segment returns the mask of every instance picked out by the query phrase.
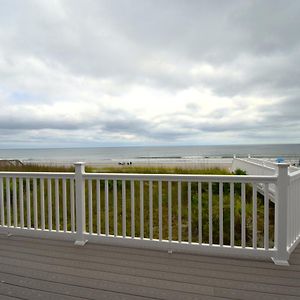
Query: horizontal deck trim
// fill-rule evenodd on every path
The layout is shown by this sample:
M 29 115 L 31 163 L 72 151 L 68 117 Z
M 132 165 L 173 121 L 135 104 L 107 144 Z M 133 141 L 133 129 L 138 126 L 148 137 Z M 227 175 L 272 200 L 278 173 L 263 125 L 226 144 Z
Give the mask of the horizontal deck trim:
M 277 176 L 267 176 L 241 175 L 196 175 L 174 174 L 139 174 L 117 173 L 84 173 L 83 177 L 84 179 L 105 180 L 140 180 L 149 181 L 147 180 L 156 181 L 179 181 L 202 182 L 224 182 L 247 183 L 257 182 L 262 183 L 277 183 Z
M 237 246 L 233 247 L 225 245 L 223 246 L 212 244 L 214 245 L 183 242 L 180 243 L 176 241 L 169 242 L 168 240 L 152 240 L 145 238 L 142 240 L 138 238 L 134 238 L 128 237 L 125 238 L 117 236 L 118 237 L 92 234 L 85 234 L 85 238 L 90 242 L 95 243 L 105 244 L 115 246 L 121 246 L 137 248 L 143 248 L 155 250 L 173 251 L 197 254 L 217 255 L 217 256 L 249 258 L 268 258 L 272 257 L 276 254 L 277 250 L 273 249 L 266 250 L 262 248 L 258 248 L 256 249 L 248 247 L 244 248 Z
M 76 233 L 59 231 L 58 232 L 54 230 L 50 231 L 46 229 L 45 230 L 39 229 L 33 229 L 35 228 L 30 229 L 24 228 L 14 227 L 0 226 L 0 232 L 1 234 L 21 236 L 32 237 L 37 238 L 54 239 L 70 241 L 75 241 L 76 239 Z

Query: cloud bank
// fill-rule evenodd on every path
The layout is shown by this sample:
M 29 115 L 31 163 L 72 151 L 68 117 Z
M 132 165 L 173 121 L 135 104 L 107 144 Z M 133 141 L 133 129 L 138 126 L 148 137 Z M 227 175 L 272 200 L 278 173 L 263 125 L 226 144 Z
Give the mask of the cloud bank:
M 1 1 L 0 22 L 0 126 L 1 148 L 13 147 L 86 146 L 216 144 L 268 143 L 300 143 L 300 71 L 296 64 L 300 61 L 300 40 L 298 30 L 300 26 L 300 3 L 296 1 L 185 1 L 123 0 L 117 1 L 67 0 L 47 1 L 31 0 L 24 2 L 13 0 Z

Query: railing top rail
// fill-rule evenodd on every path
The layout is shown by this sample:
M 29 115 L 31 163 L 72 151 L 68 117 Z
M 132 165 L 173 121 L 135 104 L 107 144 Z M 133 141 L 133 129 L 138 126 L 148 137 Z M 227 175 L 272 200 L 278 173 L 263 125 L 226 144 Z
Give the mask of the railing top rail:
M 248 159 L 236 158 L 234 159 L 247 163 L 257 166 L 261 168 L 266 169 L 273 171 L 276 171 L 276 169 L 272 167 L 261 164 L 263 163 L 254 162 Z M 274 167 L 276 166 L 278 165 L 274 165 Z
M 241 183 L 245 182 L 255 182 L 276 183 L 277 179 L 277 176 L 243 175 L 205 175 L 183 174 L 139 174 L 117 173 L 84 173 L 83 177 L 86 179 L 104 179 L 127 180 L 135 180 L 170 181 L 196 181 L 227 182 L 237 182 Z
M 290 180 L 293 181 L 300 179 L 300 170 L 295 172 L 289 173 Z
M 294 177 L 295 176 L 300 175 L 300 170 L 290 173 L 289 174 L 290 177 Z
M 247 157 L 249 158 L 245 158 L 243 159 L 248 160 L 253 162 L 257 162 L 258 164 L 267 165 L 271 165 L 276 167 L 277 165 L 277 163 L 273 161 L 268 160 L 261 158 Z
M 289 172 L 290 174 L 297 173 L 299 170 L 300 172 L 300 169 L 297 167 L 293 166 L 289 166 Z
M 268 168 L 275 169 L 273 168 L 277 169 L 278 165 L 276 162 L 262 159 L 250 157 L 246 158 L 234 158 L 236 159 L 253 164 L 257 164 L 267 169 Z M 300 168 L 292 165 L 290 165 L 289 168 L 289 172 L 292 173 L 299 171 L 300 171 Z
M 4 172 L 0 172 L 0 178 L 6 177 L 19 178 L 69 178 L 67 179 L 73 178 L 75 177 L 75 173 L 67 172 L 10 172 L 2 171 Z

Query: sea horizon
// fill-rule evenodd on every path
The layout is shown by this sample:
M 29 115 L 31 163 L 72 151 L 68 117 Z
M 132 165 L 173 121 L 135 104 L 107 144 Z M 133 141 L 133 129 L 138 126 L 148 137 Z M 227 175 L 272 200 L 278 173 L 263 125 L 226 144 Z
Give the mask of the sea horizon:
M 2 150 L 33 150 L 56 149 L 85 149 L 90 148 L 88 149 L 97 148 L 143 148 L 147 147 L 151 148 L 170 147 L 170 148 L 175 147 L 223 147 L 221 146 L 227 147 L 234 146 L 232 147 L 238 146 L 236 147 L 243 146 L 276 146 L 291 145 L 300 146 L 300 143 L 243 143 L 239 144 L 212 144 L 198 145 L 194 144 L 178 145 L 163 145 L 165 144 L 159 145 L 114 145 L 92 146 L 58 146 L 50 147 L 52 146 L 46 147 L 8 147 L 0 148 L 0 152 Z
M 90 163 L 113 162 L 131 160 L 136 161 L 161 159 L 186 160 L 193 160 L 207 158 L 232 158 L 234 155 L 244 157 L 250 155 L 254 157 L 260 157 L 273 158 L 280 157 L 299 160 L 300 156 L 300 144 L 244 144 L 240 145 L 191 145 L 169 146 L 118 146 L 110 147 L 104 146 L 100 147 L 89 147 L 33 148 L 0 149 L 0 159 L 17 159 L 26 162 L 44 162 L 71 163 L 77 161 L 85 161 Z

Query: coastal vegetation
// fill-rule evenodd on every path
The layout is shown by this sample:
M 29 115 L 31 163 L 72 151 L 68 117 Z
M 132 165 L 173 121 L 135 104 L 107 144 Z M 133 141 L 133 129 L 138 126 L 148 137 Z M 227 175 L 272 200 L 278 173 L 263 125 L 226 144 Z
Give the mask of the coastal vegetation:
M 16 165 L 6 165 L 0 166 L 0 171 L 17 172 L 74 172 L 74 166 L 54 165 L 39 164 L 35 164 L 27 163 L 28 164 Z
M 150 237 L 150 208 L 149 203 L 150 185 L 149 181 L 134 181 L 134 193 L 135 205 L 134 209 L 135 229 L 135 236 Z M 117 167 L 86 167 L 86 172 L 119 173 L 170 174 L 200 174 L 231 175 L 230 171 L 223 169 L 193 169 L 150 167 L 119 166 Z M 92 211 L 92 228 L 89 221 L 90 214 L 88 181 L 86 183 L 86 208 L 87 222 L 86 231 L 95 233 L 100 229 L 101 233 L 105 233 L 105 193 L 104 180 L 100 180 L 100 202 L 101 212 L 99 222 L 97 218 L 96 182 L 94 179 L 91 183 Z M 114 200 L 113 196 L 114 184 L 116 185 L 117 197 L 117 235 L 122 235 L 122 180 L 108 180 L 109 198 L 109 233 L 114 235 Z M 37 181 L 37 200 L 38 222 L 40 222 L 41 206 L 41 198 L 40 191 L 41 181 L 44 180 L 45 202 L 45 218 L 46 228 L 48 228 L 48 215 L 49 200 L 52 207 L 52 221 L 54 231 L 56 222 L 55 217 L 55 181 L 51 181 L 52 196 L 48 199 L 48 186 L 45 178 Z M 202 182 L 201 187 L 201 199 L 202 229 L 200 233 L 203 243 L 209 243 L 209 187 L 207 182 Z M 0 171 L 33 172 L 74 172 L 74 167 L 38 165 L 28 164 L 29 165 L 2 167 Z M 199 211 L 198 200 L 199 187 L 197 182 L 191 182 L 191 208 L 192 242 L 199 242 L 199 236 L 198 215 Z M 230 183 L 223 183 L 223 236 L 225 245 L 230 245 Z M 219 183 L 215 182 L 212 185 L 212 209 L 213 243 L 219 243 L 219 219 L 220 215 L 219 206 Z M 241 184 L 235 182 L 234 190 L 235 245 L 241 245 Z M 181 221 L 182 241 L 188 241 L 188 182 L 181 182 Z M 246 198 L 246 244 L 251 246 L 253 238 L 252 234 L 253 218 L 252 211 L 253 205 L 251 185 L 246 184 L 245 194 Z M 172 240 L 178 240 L 178 182 L 171 182 L 172 219 Z M 168 182 L 162 182 L 162 239 L 168 239 L 168 193 L 169 189 Z M 157 239 L 159 235 L 159 190 L 157 181 L 152 181 L 153 209 L 153 238 Z M 264 223 L 264 199 L 258 192 L 257 197 L 257 242 L 259 247 L 263 247 Z M 130 180 L 125 180 L 126 192 L 125 197 L 126 217 L 126 234 L 131 236 L 131 187 Z M 270 221 L 269 228 L 270 246 L 272 246 L 274 238 L 274 204 L 270 201 Z M 64 208 L 61 200 L 63 196 L 63 187 L 62 180 L 59 180 L 59 212 L 60 224 L 63 224 L 63 218 Z M 23 190 L 24 206 L 24 219 L 27 220 L 27 208 L 25 204 L 26 194 L 25 184 L 22 190 L 19 181 L 16 181 L 16 196 Z M 141 227 L 140 213 L 141 209 L 140 193 L 141 187 L 143 191 L 143 204 L 144 226 L 143 235 L 140 231 Z M 71 230 L 70 196 L 67 192 L 67 229 Z M 34 216 L 33 192 L 34 186 L 32 178 L 30 184 L 30 214 Z M 14 193 L 12 180 L 10 180 L 10 196 Z M 70 181 L 66 180 L 66 190 L 70 191 Z M 242 175 L 246 173 L 238 169 L 235 174 Z M 3 195 L 7 206 L 7 192 Z M 4 179 L 3 185 L 5 192 L 7 183 Z M 14 214 L 11 209 L 11 220 Z M 13 208 L 12 195 L 10 201 Z

